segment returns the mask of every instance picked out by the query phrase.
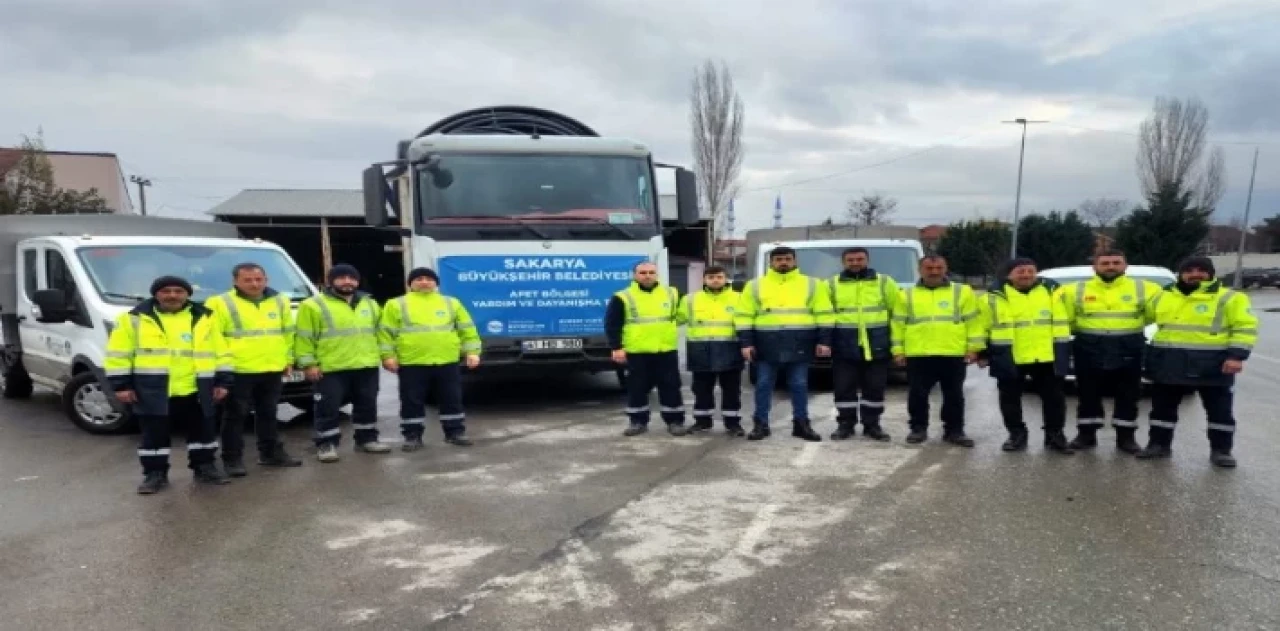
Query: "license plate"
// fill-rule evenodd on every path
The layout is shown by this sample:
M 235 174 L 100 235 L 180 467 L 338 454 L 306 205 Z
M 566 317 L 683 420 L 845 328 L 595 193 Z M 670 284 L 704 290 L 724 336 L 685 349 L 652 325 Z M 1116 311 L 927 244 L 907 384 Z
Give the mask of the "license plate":
M 295 370 L 289 375 L 281 377 L 285 383 L 295 383 L 303 381 L 305 378 L 305 373 L 300 370 Z
M 524 351 L 531 352 L 550 351 L 579 350 L 583 348 L 583 339 L 544 339 L 542 340 L 527 340 L 522 342 L 522 347 Z

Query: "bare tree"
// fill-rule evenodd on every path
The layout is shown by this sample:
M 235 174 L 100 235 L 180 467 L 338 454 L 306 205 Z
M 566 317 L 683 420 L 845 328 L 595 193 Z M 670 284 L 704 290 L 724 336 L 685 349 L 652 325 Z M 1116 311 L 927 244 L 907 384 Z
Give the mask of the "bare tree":
M 711 219 L 711 227 L 708 231 L 708 262 L 712 256 L 717 226 L 721 215 L 730 200 L 736 197 L 739 187 L 738 180 L 744 153 L 742 143 L 744 108 L 730 72 L 723 62 L 718 66 L 708 59 L 696 70 L 691 84 L 690 119 L 692 130 L 692 146 L 699 193 Z
M 1197 99 L 1180 100 L 1161 97 L 1156 100 L 1152 113 L 1140 126 L 1137 167 L 1144 196 L 1151 198 L 1160 192 L 1177 196 L 1187 195 L 1193 204 L 1202 211 L 1211 212 L 1223 195 L 1225 184 L 1224 160 L 1221 148 L 1214 148 L 1206 157 L 1208 123 L 1209 117 L 1207 108 Z
M 859 199 L 852 199 L 847 202 L 846 212 L 849 225 L 857 225 L 866 226 L 887 224 L 896 213 L 898 201 L 878 194 L 864 195 Z
M 1084 200 L 1079 206 L 1078 211 L 1093 227 L 1100 229 L 1107 228 L 1126 212 L 1130 204 L 1125 200 L 1105 198 Z

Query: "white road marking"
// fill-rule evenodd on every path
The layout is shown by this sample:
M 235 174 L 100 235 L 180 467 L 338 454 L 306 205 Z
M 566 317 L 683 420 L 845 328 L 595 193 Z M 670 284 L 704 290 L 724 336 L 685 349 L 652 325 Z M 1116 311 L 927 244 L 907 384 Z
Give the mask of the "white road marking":
M 380 522 L 374 522 L 363 525 L 360 533 L 355 535 L 331 540 L 324 545 L 331 550 L 335 550 L 348 548 L 372 541 L 402 535 L 419 529 L 420 527 L 404 520 L 389 520 Z
M 772 525 L 776 513 L 779 507 L 777 504 L 766 504 L 760 508 L 746 529 L 736 548 L 737 555 L 748 556 L 753 555 L 756 546 Z

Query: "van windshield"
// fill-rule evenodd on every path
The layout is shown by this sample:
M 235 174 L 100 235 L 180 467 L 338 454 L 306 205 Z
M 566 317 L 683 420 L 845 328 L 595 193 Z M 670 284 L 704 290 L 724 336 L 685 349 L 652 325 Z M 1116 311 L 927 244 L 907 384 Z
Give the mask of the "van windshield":
M 231 270 L 240 263 L 254 263 L 262 267 L 267 276 L 269 286 L 295 302 L 312 296 L 311 288 L 292 262 L 279 251 L 265 248 L 188 246 L 184 245 L 133 245 L 78 248 L 77 254 L 102 299 L 110 304 L 133 305 L 150 297 L 150 286 L 155 278 L 166 275 L 179 276 L 191 283 L 194 290 L 193 300 L 198 302 L 232 289 Z
M 894 279 L 900 285 L 914 284 L 918 279 L 919 253 L 913 248 L 905 247 L 863 246 L 868 251 L 871 268 Z M 842 253 L 851 246 L 837 246 L 826 248 L 795 248 L 797 253 L 797 262 L 800 272 L 808 276 L 822 279 L 834 277 L 843 270 Z

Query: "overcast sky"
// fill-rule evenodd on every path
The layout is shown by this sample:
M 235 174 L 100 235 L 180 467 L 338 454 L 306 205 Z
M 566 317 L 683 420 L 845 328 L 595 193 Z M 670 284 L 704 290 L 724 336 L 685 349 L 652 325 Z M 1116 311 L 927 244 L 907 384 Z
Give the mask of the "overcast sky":
M 1029 130 L 1023 211 L 1069 208 L 1090 197 L 1139 198 L 1134 167 L 1137 127 L 1157 95 L 1201 97 L 1211 109 L 1212 137 L 1225 145 L 1228 190 L 1218 212 L 1224 218 L 1242 213 L 1252 154 L 1251 142 L 1263 142 L 1253 216 L 1280 214 L 1280 4 L 1273 0 L 988 0 L 983 3 L 931 0 L 649 1 L 527 0 L 405 1 L 271 0 L 5 0 L 0 30 L 0 146 L 42 127 L 51 149 L 115 152 L 127 173 L 150 176 L 149 207 L 165 215 L 196 215 L 244 188 L 358 188 L 364 165 L 393 157 L 395 145 L 445 115 L 487 104 L 525 104 L 563 111 L 601 132 L 646 141 L 660 160 L 690 165 L 687 105 L 691 71 L 705 57 L 724 59 L 735 75 L 746 106 L 744 192 L 737 202 L 738 231 L 768 225 L 780 192 L 786 225 L 801 225 L 842 213 L 847 198 L 878 191 L 900 200 L 899 223 L 929 224 L 968 217 L 1011 215 L 1017 174 L 1019 128 L 999 121 L 1019 117 L 1052 120 Z

